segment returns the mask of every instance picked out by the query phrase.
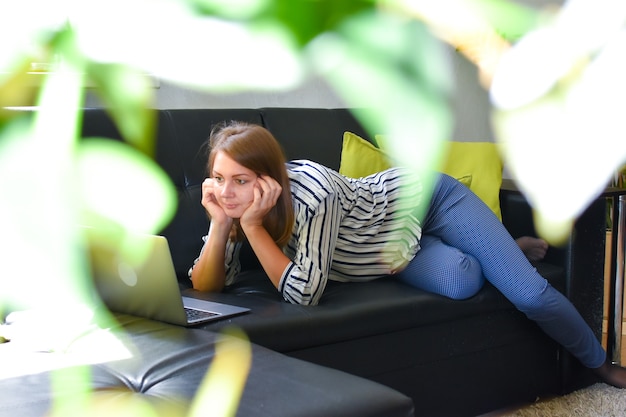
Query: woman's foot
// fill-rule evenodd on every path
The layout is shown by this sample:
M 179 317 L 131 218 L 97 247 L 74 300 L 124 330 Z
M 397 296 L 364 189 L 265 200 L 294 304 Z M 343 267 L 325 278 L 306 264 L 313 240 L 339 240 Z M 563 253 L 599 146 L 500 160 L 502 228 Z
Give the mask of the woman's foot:
M 547 242 L 541 239 L 533 237 L 527 236 L 523 236 L 515 240 L 528 259 L 532 262 L 540 261 L 544 258 L 547 252 L 549 246 Z
M 626 368 L 616 365 L 612 364 L 607 360 L 601 367 L 593 370 L 604 382 L 610 385 L 620 388 L 626 388 Z

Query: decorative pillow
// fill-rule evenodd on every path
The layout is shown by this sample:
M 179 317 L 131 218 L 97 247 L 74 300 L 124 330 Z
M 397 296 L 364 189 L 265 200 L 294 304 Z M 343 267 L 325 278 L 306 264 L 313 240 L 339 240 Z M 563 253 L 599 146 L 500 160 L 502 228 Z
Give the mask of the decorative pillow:
M 484 201 L 501 221 L 499 194 L 502 181 L 502 163 L 496 145 L 490 142 L 465 142 L 449 141 L 448 146 L 447 157 L 442 166 L 441 171 L 455 178 L 468 187 Z M 395 165 L 389 155 L 368 141 L 351 132 L 345 132 L 343 138 L 342 152 L 339 172 L 343 175 L 354 178 L 363 177 L 389 168 Z
M 391 158 L 383 151 L 370 142 L 351 132 L 344 132 L 339 173 L 347 177 L 356 178 L 364 177 L 387 169 L 393 166 L 391 162 Z
M 445 173 L 453 177 L 458 178 L 469 175 L 472 179 L 469 187 L 477 196 L 481 198 L 500 220 L 502 219 L 500 207 L 499 195 L 502 182 L 502 173 L 503 167 L 499 152 L 496 144 L 491 142 L 466 142 L 450 141 L 445 159 L 440 170 Z

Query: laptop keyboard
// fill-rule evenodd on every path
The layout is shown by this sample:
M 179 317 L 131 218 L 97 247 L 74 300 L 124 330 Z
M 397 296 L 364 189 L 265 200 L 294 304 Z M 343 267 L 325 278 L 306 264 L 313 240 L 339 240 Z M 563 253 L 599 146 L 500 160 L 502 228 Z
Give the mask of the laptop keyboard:
M 187 316 L 188 321 L 194 321 L 200 319 L 208 318 L 220 315 L 217 313 L 206 311 L 189 308 L 185 307 L 185 311 Z

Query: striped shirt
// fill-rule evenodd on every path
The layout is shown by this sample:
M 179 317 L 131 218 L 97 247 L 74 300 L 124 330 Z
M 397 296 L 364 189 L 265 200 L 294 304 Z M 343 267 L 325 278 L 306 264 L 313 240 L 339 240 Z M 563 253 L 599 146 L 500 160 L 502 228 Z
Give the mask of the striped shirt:
M 283 273 L 278 288 L 285 300 L 295 304 L 314 305 L 319 302 L 328 279 L 339 281 L 369 281 L 401 270 L 417 253 L 421 236 L 421 224 L 415 213 L 423 194 L 421 182 L 400 168 L 393 168 L 367 177 L 356 179 L 348 178 L 320 164 L 305 160 L 287 162 L 287 169 L 290 180 L 295 220 L 291 239 L 283 251 L 291 261 Z M 226 250 L 226 284 L 231 284 L 240 270 L 238 258 L 241 243 L 228 242 Z

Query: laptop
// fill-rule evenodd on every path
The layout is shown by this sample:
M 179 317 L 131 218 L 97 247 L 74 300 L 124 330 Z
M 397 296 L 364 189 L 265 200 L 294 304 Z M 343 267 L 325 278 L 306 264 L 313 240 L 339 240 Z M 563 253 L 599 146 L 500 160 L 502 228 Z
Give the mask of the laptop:
M 133 245 L 143 249 L 141 262 L 126 262 L 116 253 L 91 245 L 91 266 L 96 290 L 100 298 L 111 311 L 120 313 L 129 314 L 182 326 L 190 326 L 222 319 L 249 312 L 248 308 L 192 298 L 181 295 L 167 239 L 163 236 L 155 235 L 133 235 Z

